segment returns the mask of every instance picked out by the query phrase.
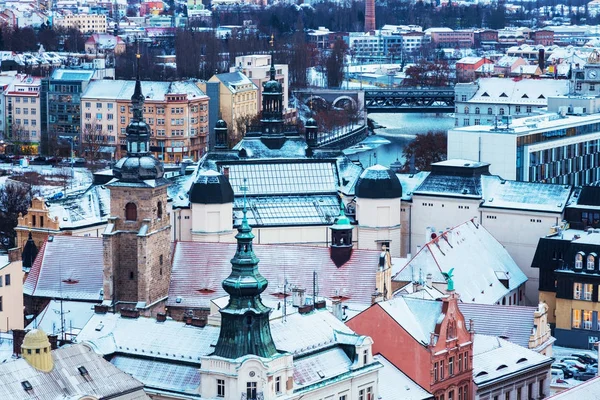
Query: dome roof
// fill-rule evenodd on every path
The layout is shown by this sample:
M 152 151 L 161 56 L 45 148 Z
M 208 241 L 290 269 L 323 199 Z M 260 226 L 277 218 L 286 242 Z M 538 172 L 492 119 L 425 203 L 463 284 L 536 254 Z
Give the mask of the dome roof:
M 218 204 L 233 203 L 234 197 L 233 190 L 227 178 L 219 172 L 212 170 L 201 170 L 195 181 L 192 185 L 189 192 L 189 198 L 192 203 L 201 204 Z
M 364 170 L 360 176 L 356 184 L 355 191 L 356 196 L 360 198 L 384 199 L 393 198 L 398 198 L 402 196 L 402 187 L 398 178 L 393 171 L 388 168 L 381 165 L 375 165 Z
M 22 347 L 26 349 L 40 349 L 50 347 L 50 343 L 48 337 L 44 331 L 40 329 L 33 329 L 26 334 L 23 341 Z
M 220 119 L 216 122 L 215 127 L 216 128 L 227 128 L 227 123 L 222 119 Z
M 163 177 L 164 171 L 162 163 L 152 155 L 145 155 L 143 156 L 126 156 L 120 159 L 113 168 L 113 175 L 122 182 L 140 182 L 144 180 L 159 179 Z
M 274 80 L 270 80 L 265 83 L 263 89 L 263 93 L 281 93 L 282 91 L 282 86 L 278 81 Z
M 126 129 L 126 132 L 127 136 L 137 135 L 138 136 L 149 136 L 150 132 L 150 129 L 146 122 L 142 121 L 140 121 L 132 120 L 128 125 Z
M 311 117 L 312 118 L 307 119 L 305 126 L 308 127 L 317 127 L 317 123 L 315 119 Z

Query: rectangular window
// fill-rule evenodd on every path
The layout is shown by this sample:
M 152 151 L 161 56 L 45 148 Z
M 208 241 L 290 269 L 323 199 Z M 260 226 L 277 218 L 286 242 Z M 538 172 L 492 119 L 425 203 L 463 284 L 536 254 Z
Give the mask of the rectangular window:
M 539 381 L 538 394 L 538 398 L 543 398 L 545 397 L 544 390 L 544 379 L 542 379 Z
M 277 376 L 275 379 L 275 391 L 277 394 L 281 393 L 281 376 Z
M 113 104 L 112 103 L 108 103 L 107 106 L 108 109 L 113 109 Z
M 448 366 L 448 372 L 449 376 L 455 375 L 454 374 L 454 357 L 449 357 Z
M 221 379 L 217 379 L 217 397 L 225 397 L 225 381 Z
M 466 352 L 465 351 L 463 360 L 464 364 L 464 368 L 463 368 L 465 371 L 468 370 L 469 366 L 468 361 L 468 352 Z
M 582 298 L 582 294 L 583 284 L 581 283 L 576 283 L 578 282 L 574 283 L 573 299 L 581 300 Z
M 582 313 L 581 310 L 577 309 L 573 309 L 572 312 L 572 328 L 576 328 L 577 329 L 581 328 Z
M 463 367 L 462 363 L 463 357 L 462 353 L 461 352 L 458 356 L 458 371 L 461 372 Z
M 526 112 L 529 113 L 533 112 L 532 111 L 532 107 L 531 106 L 527 106 L 526 108 Z
M 107 114 L 107 120 L 113 120 L 114 118 L 114 114 L 110 113 L 112 114 Z
M 521 109 L 520 105 L 516 105 L 518 106 L 515 106 L 515 112 L 517 112 L 517 113 L 521 111 Z
M 4 311 L 3 310 L 3 303 L 2 299 L 3 300 L 2 296 L 0 296 L 0 312 Z
M 90 108 L 91 107 L 91 103 L 90 102 L 86 102 L 85 105 L 86 108 Z
M 583 313 L 583 329 L 591 330 L 592 328 L 592 318 L 593 312 L 588 310 L 584 310 Z
M 444 360 L 443 360 L 441 361 L 440 362 L 440 371 L 439 376 L 440 374 L 440 380 L 443 380 L 444 378 Z
M 584 284 L 584 299 L 588 301 L 591 301 L 592 299 L 593 284 Z
M 102 103 L 96 103 L 96 108 L 102 108 Z
M 438 362 L 435 362 L 434 365 L 434 382 L 437 382 L 439 378 L 438 374 L 438 370 L 439 366 Z
M 368 350 L 364 350 L 363 355 L 363 363 L 365 366 L 368 362 Z
M 454 390 L 450 390 L 448 393 L 448 400 L 454 400 Z
M 339 400 L 347 400 L 347 395 L 340 395 L 339 398 Z
M 365 397 L 365 389 L 360 389 L 359 392 L 359 400 L 366 400 Z
M 10 274 L 6 274 L 5 277 L 5 286 L 10 286 L 11 284 L 11 278 Z
M 250 400 L 256 400 L 257 398 L 257 382 L 247 382 L 247 399 Z
M 126 110 L 125 106 L 120 106 L 120 112 L 124 113 Z
M 522 388 L 517 388 L 517 400 L 522 400 Z

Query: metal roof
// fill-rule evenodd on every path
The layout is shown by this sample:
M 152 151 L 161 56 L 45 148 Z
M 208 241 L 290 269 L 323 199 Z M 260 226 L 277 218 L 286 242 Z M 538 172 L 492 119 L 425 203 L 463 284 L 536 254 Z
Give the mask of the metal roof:
M 74 345 L 55 350 L 51 353 L 54 363 L 54 369 L 48 373 L 40 372 L 28 364 L 24 359 L 20 359 L 0 365 L 0 399 L 16 399 L 35 398 L 41 400 L 49 400 L 79 398 L 90 396 L 97 398 L 111 398 L 127 392 L 133 392 L 125 399 L 150 399 L 144 392 L 142 383 L 123 372 L 83 345 Z M 27 380 L 32 386 L 31 394 L 27 393 L 21 384 Z M 78 369 L 82 365 L 87 371 L 87 376 L 83 376 Z
M 291 287 L 295 286 L 312 289 L 313 271 L 317 271 L 318 296 L 331 298 L 341 296 L 355 303 L 371 304 L 371 293 L 376 286 L 375 275 L 379 260 L 379 251 L 354 249 L 350 258 L 342 267 L 338 268 L 330 257 L 330 249 L 325 247 L 293 246 L 287 245 L 253 245 L 254 251 L 260 260 L 259 267 L 260 272 L 270 282 L 262 297 L 271 295 L 276 297 L 283 293 L 283 285 L 286 280 Z M 230 257 L 236 252 L 236 243 L 177 242 L 174 250 L 171 280 L 167 307 L 209 307 L 211 299 L 225 295 L 220 283 L 231 273 Z
M 103 251 L 102 238 L 57 235 L 50 238 L 43 244 L 24 284 L 24 294 L 32 296 L 59 299 L 101 301 L 102 297 L 100 293 L 103 285 Z

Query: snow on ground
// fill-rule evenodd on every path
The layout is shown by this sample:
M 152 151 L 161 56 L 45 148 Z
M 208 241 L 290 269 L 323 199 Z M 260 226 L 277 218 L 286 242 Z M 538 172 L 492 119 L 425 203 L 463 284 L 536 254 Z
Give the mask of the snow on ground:
M 71 193 L 87 189 L 93 180 L 93 175 L 87 168 L 75 168 L 71 171 L 71 167 L 54 167 L 47 165 L 39 165 L 24 167 L 17 166 L 6 163 L 1 163 L 0 169 L 7 171 L 10 175 L 0 176 L 0 185 L 4 184 L 9 177 L 13 174 L 18 175 L 26 172 L 33 171 L 46 176 L 58 175 L 59 174 L 69 176 L 73 173 L 73 179 L 68 179 L 66 187 L 66 192 Z M 35 191 L 39 191 L 39 194 L 47 198 L 56 193 L 65 191 L 65 187 L 60 183 L 61 177 L 51 177 L 47 180 L 56 181 L 58 185 L 39 185 L 34 187 Z
M 587 350 L 572 348 L 563 347 L 557 346 L 553 346 L 553 353 L 552 357 L 554 358 L 555 362 L 559 362 L 562 358 L 570 355 L 576 353 L 582 353 L 598 357 L 598 351 L 594 350 Z M 565 379 L 571 387 L 576 386 L 584 382 L 583 381 L 579 381 L 573 378 L 568 378 L 570 379 Z

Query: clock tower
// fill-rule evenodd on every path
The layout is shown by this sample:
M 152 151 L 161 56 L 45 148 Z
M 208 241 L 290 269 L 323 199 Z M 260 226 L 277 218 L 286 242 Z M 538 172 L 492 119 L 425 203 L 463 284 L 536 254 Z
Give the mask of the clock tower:
M 588 58 L 587 62 L 583 68 L 583 73 L 575 71 L 573 74 L 573 78 L 575 78 L 574 87 L 574 92 L 579 95 L 590 96 L 597 97 L 600 93 L 600 53 L 595 48 Z

